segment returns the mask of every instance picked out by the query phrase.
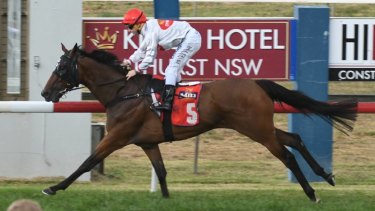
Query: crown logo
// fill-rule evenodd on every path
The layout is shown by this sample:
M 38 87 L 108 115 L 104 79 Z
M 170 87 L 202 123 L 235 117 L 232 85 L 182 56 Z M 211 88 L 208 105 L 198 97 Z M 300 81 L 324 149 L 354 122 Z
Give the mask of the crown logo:
M 99 49 L 114 49 L 114 45 L 116 44 L 117 40 L 117 36 L 119 33 L 119 31 L 117 31 L 111 35 L 109 33 L 109 27 L 105 27 L 104 30 L 105 31 L 101 34 L 97 28 L 93 29 L 97 32 L 95 32 L 95 36 L 96 37 L 92 38 L 89 36 L 85 37 L 88 39 L 92 42 L 93 45 Z

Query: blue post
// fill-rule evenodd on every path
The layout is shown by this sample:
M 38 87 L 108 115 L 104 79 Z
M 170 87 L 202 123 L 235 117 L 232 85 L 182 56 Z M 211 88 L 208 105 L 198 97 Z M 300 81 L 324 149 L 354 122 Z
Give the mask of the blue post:
M 160 19 L 171 19 L 178 20 L 180 15 L 179 4 L 179 0 L 154 0 L 154 10 L 155 18 Z
M 296 45 L 297 56 L 295 82 L 296 89 L 317 100 L 323 101 L 327 101 L 328 97 L 328 75 L 329 18 L 330 8 L 326 6 L 295 6 L 295 17 L 297 20 L 297 33 Z M 314 115 L 310 118 L 300 114 L 291 114 L 289 117 L 289 127 L 291 132 L 299 134 L 312 155 L 323 168 L 328 172 L 332 172 L 332 127 L 322 119 Z M 295 155 L 296 159 L 308 181 L 313 182 L 323 181 L 325 180 L 316 175 L 296 150 L 292 149 L 293 154 Z M 293 182 L 298 182 L 290 170 L 287 177 Z

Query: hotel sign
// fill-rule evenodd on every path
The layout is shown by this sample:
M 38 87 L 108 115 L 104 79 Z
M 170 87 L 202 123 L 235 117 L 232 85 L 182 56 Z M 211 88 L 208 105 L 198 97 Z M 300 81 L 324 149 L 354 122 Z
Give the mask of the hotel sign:
M 259 20 L 235 19 L 221 20 L 201 19 L 197 20 L 187 20 L 190 24 L 200 32 L 202 36 L 202 47 L 189 61 L 182 71 L 184 80 L 215 80 L 229 78 L 245 78 L 281 80 L 289 80 L 290 50 L 290 20 L 275 20 L 271 19 Z M 130 56 L 138 47 L 141 41 L 138 37 L 128 32 L 122 24 L 120 19 L 85 19 L 83 22 L 83 44 L 86 51 L 91 51 L 95 49 L 104 49 L 113 53 L 121 60 Z M 147 73 L 152 74 L 163 75 L 174 50 L 165 51 L 159 50 L 158 55 L 153 64 L 148 68 Z

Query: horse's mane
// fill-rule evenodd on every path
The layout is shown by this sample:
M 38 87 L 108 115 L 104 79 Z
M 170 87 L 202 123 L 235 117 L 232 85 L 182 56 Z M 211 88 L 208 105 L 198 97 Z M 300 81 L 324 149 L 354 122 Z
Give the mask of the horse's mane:
M 128 71 L 126 67 L 125 69 L 124 66 L 120 66 L 122 62 L 118 60 L 117 56 L 107 51 L 99 49 L 94 50 L 90 52 L 86 52 L 85 50 L 81 49 L 79 49 L 79 53 L 84 56 L 88 57 L 98 62 L 106 65 L 118 71 L 122 74 L 126 75 Z M 144 78 L 148 80 L 149 80 L 153 77 L 152 76 L 148 74 L 138 74 L 133 78 Z
M 112 68 L 117 70 L 123 73 L 127 72 L 121 65 L 121 61 L 118 60 L 117 56 L 107 51 L 98 49 L 94 50 L 90 52 L 86 52 L 85 50 L 81 49 L 79 49 L 80 54 L 84 56 L 88 57 L 95 60 L 96 61 L 109 66 Z

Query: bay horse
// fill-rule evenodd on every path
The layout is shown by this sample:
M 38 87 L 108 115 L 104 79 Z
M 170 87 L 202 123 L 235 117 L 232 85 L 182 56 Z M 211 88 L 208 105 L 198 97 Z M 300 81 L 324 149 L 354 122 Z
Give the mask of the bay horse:
M 292 171 L 308 198 L 314 202 L 318 202 L 315 192 L 306 179 L 299 167 L 294 156 L 286 147 L 290 147 L 298 150 L 315 173 L 323 178 L 331 185 L 335 185 L 333 173 L 327 173 L 318 163 L 309 152 L 298 134 L 286 132 L 275 127 L 273 120 L 274 110 L 274 102 L 285 103 L 297 109 L 306 115 L 315 114 L 321 117 L 343 132 L 352 130 L 357 114 L 357 101 L 344 101 L 332 103 L 317 101 L 300 92 L 287 89 L 270 80 L 232 79 L 226 79 L 202 84 L 198 109 L 200 113 L 198 125 L 190 127 L 173 126 L 172 130 L 176 141 L 186 139 L 216 128 L 228 128 L 236 131 L 263 145 L 288 168 Z M 97 99 L 105 106 L 107 118 L 106 126 L 107 134 L 100 142 L 93 153 L 68 177 L 59 183 L 43 190 L 45 195 L 55 195 L 57 191 L 66 189 L 82 174 L 89 171 L 100 162 L 114 151 L 131 144 L 141 147 L 150 160 L 158 177 L 163 198 L 169 196 L 166 179 L 167 172 L 159 148 L 160 143 L 166 142 L 160 119 L 150 108 L 150 96 L 145 91 L 150 81 L 151 76 L 138 74 L 129 80 L 125 79 L 126 72 L 124 72 L 116 56 L 108 52 L 97 50 L 87 52 L 76 45 L 69 51 L 62 43 L 62 49 L 64 53 L 41 93 L 46 101 L 58 102 L 62 96 L 81 84 L 88 88 Z

